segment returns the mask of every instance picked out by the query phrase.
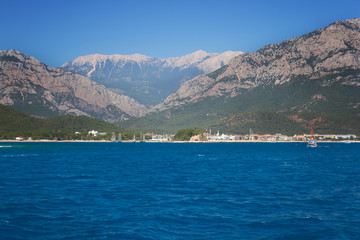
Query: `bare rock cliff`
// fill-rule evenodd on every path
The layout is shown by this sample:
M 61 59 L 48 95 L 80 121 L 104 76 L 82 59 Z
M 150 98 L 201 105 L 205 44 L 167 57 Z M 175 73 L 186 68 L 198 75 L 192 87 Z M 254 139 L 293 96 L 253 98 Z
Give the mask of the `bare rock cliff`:
M 19 52 L 15 50 L 0 51 L 0 104 L 11 105 L 22 109 L 25 113 L 27 108 L 31 108 L 36 113 L 28 113 L 38 115 L 49 115 L 49 113 L 58 114 L 88 115 L 112 122 L 122 120 L 131 117 L 137 117 L 145 115 L 149 110 L 144 106 L 127 96 L 119 95 L 92 81 L 85 77 L 63 69 L 49 67 L 35 59 Z

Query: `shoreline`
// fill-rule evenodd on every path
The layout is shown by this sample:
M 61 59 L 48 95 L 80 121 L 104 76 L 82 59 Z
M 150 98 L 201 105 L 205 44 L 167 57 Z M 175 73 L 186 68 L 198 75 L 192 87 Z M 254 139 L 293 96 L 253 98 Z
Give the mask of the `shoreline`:
M 47 142 L 52 143 L 306 143 L 309 141 L 252 141 L 242 140 L 220 141 L 144 141 L 131 141 L 133 140 L 117 142 L 119 141 L 101 140 L 90 140 L 86 141 L 82 140 L 60 140 L 62 141 L 56 140 L 21 140 L 23 141 L 15 140 L 7 140 L 1 139 L 0 143 L 25 143 L 43 143 Z M 322 141 L 320 140 L 316 142 L 319 143 L 360 143 L 360 141 L 349 140 L 335 141 Z

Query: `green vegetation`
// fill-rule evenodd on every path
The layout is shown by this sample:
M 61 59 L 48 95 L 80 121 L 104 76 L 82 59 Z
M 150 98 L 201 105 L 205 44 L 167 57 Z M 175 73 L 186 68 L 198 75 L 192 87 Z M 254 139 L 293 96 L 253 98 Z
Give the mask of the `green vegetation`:
M 330 134 L 334 133 L 341 134 L 359 133 L 360 127 L 360 119 L 356 117 L 344 117 L 334 114 L 316 113 L 310 112 L 293 115 L 288 115 L 281 113 L 262 111 L 255 111 L 251 112 L 236 114 L 228 118 L 225 118 L 210 127 L 212 130 L 236 134 L 248 134 L 250 127 L 255 134 L 274 134 L 279 133 L 287 135 L 302 134 L 309 134 L 312 127 L 318 134 Z
M 309 129 L 308 129 L 295 121 L 288 116 L 287 115 L 273 112 L 263 111 L 255 111 L 251 112 L 236 114 L 228 118 L 221 119 L 217 124 L 212 125 L 210 128 L 215 131 L 237 134 L 249 134 L 249 129 L 252 129 L 253 132 L 257 134 L 275 134 L 280 133 L 286 135 L 300 134 L 309 133 Z
M 308 129 L 313 128 L 316 133 L 327 134 L 331 134 L 335 133 L 340 134 L 348 134 L 352 133 L 360 136 L 360 116 L 343 116 L 335 114 L 329 113 L 323 113 L 319 114 L 319 113 L 308 112 L 306 113 L 301 113 L 296 116 L 301 120 L 302 120 L 301 125 Z
M 20 136 L 26 139 L 30 137 L 34 140 L 42 139 L 75 140 L 100 140 L 102 139 L 107 140 L 111 139 L 112 132 L 121 133 L 123 139 L 125 140 L 133 138 L 133 133 L 125 130 L 119 127 L 101 120 L 83 116 L 60 116 L 47 119 L 36 118 L 25 114 L 7 106 L 0 105 L 0 139 L 14 139 Z M 91 130 L 107 133 L 105 135 L 101 135 L 94 137 L 87 133 Z
M 6 106 L 0 104 L 0 131 L 3 132 L 19 132 L 28 131 L 32 129 L 38 131 L 41 127 L 46 121 L 45 119 L 41 119 L 29 116 L 10 107 Z
M 203 133 L 203 131 L 197 129 L 193 129 L 189 128 L 187 129 L 183 129 L 178 131 L 175 135 L 173 139 L 176 141 L 189 141 L 192 136 L 195 136 Z

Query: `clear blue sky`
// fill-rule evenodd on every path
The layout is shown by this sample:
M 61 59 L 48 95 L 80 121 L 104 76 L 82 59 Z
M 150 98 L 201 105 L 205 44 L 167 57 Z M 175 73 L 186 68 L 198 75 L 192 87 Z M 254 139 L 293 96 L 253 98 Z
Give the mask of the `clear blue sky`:
M 137 0 L 99 0 L 95 1 L 65 0 L 1 0 L 0 9 L 1 32 L 0 43 L 0 50 L 16 49 L 34 57 L 48 65 L 56 67 L 79 56 L 97 53 L 102 54 L 129 54 L 138 53 L 150 56 L 163 58 L 181 56 L 185 55 L 200 49 L 209 52 L 221 52 L 229 50 L 251 52 L 255 51 L 265 45 L 278 42 L 307 33 L 326 26 L 335 21 L 360 17 L 360 0 L 322 0 L 302 0 L 298 1 L 286 0 L 246 0 Z

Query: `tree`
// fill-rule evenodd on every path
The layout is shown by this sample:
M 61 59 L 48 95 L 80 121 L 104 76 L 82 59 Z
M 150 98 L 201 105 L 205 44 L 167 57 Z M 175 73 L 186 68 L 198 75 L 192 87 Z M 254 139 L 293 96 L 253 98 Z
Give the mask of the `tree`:
M 174 140 L 179 141 L 189 141 L 191 137 L 196 135 L 204 133 L 203 132 L 203 131 L 195 129 L 187 128 L 189 129 L 184 129 L 180 130 L 175 134 L 174 139 Z

